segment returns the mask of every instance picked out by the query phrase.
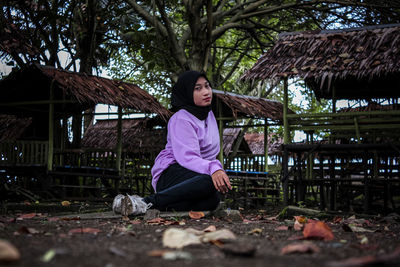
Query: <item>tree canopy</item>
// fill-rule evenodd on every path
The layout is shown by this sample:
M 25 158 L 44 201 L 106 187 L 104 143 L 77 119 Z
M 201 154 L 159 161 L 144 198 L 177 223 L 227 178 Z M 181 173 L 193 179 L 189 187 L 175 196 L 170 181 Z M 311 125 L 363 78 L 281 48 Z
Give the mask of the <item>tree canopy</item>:
M 255 95 L 266 96 L 271 92 L 266 86 L 254 86 L 237 83 L 238 77 L 255 62 L 262 53 L 272 46 L 277 36 L 280 32 L 391 23 L 400 22 L 400 1 L 368 0 L 234 0 L 147 0 L 143 1 L 123 0 L 113 1 L 79 0 L 67 1 L 63 0 L 51 1 L 46 0 L 30 1 L 4 0 L 0 5 L 2 14 L 1 19 L 0 57 L 7 62 L 19 66 L 33 62 L 89 73 L 102 67 L 108 70 L 108 74 L 114 78 L 129 80 L 150 91 L 161 99 L 167 95 L 171 85 L 182 71 L 192 69 L 207 72 L 214 88 L 250 94 L 253 89 Z

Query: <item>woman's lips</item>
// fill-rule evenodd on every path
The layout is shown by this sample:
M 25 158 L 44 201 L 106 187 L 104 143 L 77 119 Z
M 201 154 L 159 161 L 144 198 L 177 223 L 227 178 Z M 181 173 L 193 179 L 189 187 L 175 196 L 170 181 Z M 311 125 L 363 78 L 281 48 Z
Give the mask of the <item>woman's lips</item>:
M 211 98 L 207 98 L 203 99 L 205 102 L 210 102 L 211 100 Z

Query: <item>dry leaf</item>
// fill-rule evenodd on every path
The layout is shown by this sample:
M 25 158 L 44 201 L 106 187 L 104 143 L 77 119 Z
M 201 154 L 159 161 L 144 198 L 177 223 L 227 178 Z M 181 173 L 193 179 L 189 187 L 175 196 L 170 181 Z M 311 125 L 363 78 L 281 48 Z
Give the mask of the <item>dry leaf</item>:
M 304 225 L 307 222 L 307 218 L 303 216 L 294 216 L 295 220 L 294 225 L 294 230 L 299 231 L 301 231 L 303 229 Z
M 33 228 L 29 228 L 25 226 L 21 226 L 17 231 L 18 234 L 38 234 L 39 232 L 39 231 Z
M 343 218 L 339 216 L 335 216 L 337 217 L 334 217 L 333 222 L 334 223 L 336 224 L 341 222 L 343 219 Z
M 302 224 L 305 224 L 307 222 L 307 218 L 303 216 L 294 216 L 295 220 Z
M 216 240 L 223 240 L 236 239 L 236 237 L 234 234 L 234 233 L 227 229 L 223 229 L 213 232 L 206 233 L 201 237 L 201 241 L 204 242 L 210 242 Z
M 281 253 L 283 255 L 294 253 L 317 253 L 320 251 L 319 247 L 318 247 L 312 243 L 308 242 L 302 242 L 304 243 L 300 243 L 290 244 L 282 248 Z
M 182 247 L 194 244 L 201 244 L 200 237 L 194 234 L 181 229 L 175 228 L 169 228 L 163 233 L 163 237 L 162 242 L 164 247 L 175 248 L 182 248 Z
M 212 232 L 216 231 L 216 226 L 212 225 L 209 226 L 202 231 L 204 232 Z
M 61 204 L 63 206 L 69 206 L 72 204 L 68 201 L 62 201 Z
M 36 213 L 31 213 L 27 214 L 23 214 L 18 217 L 17 220 L 28 219 L 32 218 L 36 216 Z
M 72 234 L 81 234 L 85 233 L 96 234 L 100 232 L 101 232 L 101 230 L 94 228 L 75 228 L 77 229 L 72 229 L 67 233 Z
M 168 228 L 163 234 L 163 246 L 173 248 L 182 248 L 182 247 L 194 244 L 201 244 L 201 242 L 207 243 L 208 242 L 220 241 L 222 240 L 235 239 L 236 237 L 230 230 L 224 229 L 212 232 L 206 232 L 201 231 L 191 228 L 185 230 L 176 228 Z
M 257 235 L 262 233 L 262 229 L 260 228 L 256 228 L 252 229 L 252 230 L 247 233 L 249 234 L 257 234 Z
M 289 227 L 285 225 L 280 225 L 282 226 L 279 226 L 273 230 L 277 231 L 286 231 L 290 228 Z
M 195 219 L 199 219 L 205 216 L 206 215 L 202 212 L 200 212 L 190 211 L 189 214 L 190 218 Z
M 40 259 L 42 262 L 46 262 L 46 263 L 51 261 L 56 255 L 56 251 L 55 249 L 51 249 L 47 251 Z
M 311 221 L 305 225 L 303 232 L 304 237 L 309 238 L 316 238 L 323 239 L 326 241 L 333 240 L 334 236 L 330 227 L 323 222 L 319 221 Z
M 19 250 L 13 245 L 9 242 L 5 240 L 1 240 L 0 238 L 0 262 L 14 262 L 19 260 L 21 256 L 20 255 Z
M 170 252 L 172 251 L 170 250 L 151 250 L 153 251 L 149 251 L 147 254 L 148 256 L 155 257 L 162 257 L 165 253 Z

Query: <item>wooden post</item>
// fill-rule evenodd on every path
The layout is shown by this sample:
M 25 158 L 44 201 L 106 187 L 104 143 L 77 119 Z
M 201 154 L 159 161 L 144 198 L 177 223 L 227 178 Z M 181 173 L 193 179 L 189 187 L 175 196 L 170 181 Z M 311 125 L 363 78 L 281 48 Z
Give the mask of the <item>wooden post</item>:
M 355 128 L 357 139 L 357 143 L 360 144 L 361 144 L 361 138 L 359 126 L 358 122 L 357 117 L 354 117 Z
M 219 156 L 219 160 L 224 168 L 223 143 L 223 128 L 222 111 L 222 104 L 220 99 L 217 99 L 218 120 L 219 125 L 219 129 L 220 147 Z
M 286 77 L 284 80 L 284 88 L 283 115 L 284 133 L 284 144 L 289 144 L 290 141 L 289 138 L 290 133 L 288 119 L 287 114 L 288 116 L 288 80 Z
M 286 146 L 284 145 L 283 157 L 282 161 L 283 175 L 283 201 L 285 206 L 287 206 L 289 203 L 289 190 L 288 186 L 289 186 L 288 167 L 288 151 Z
M 51 82 L 49 94 L 49 101 L 50 99 L 49 108 L 49 122 L 48 143 L 48 153 L 47 170 L 50 171 L 53 169 L 53 165 L 54 147 L 54 102 L 53 104 L 54 96 L 54 87 L 55 81 L 54 78 Z
M 122 145 L 122 110 L 121 106 L 118 106 L 118 113 L 117 132 L 117 139 L 116 158 L 116 168 L 118 171 L 119 172 L 121 168 L 121 163 Z
M 336 113 L 336 89 L 333 85 L 332 90 L 332 113 Z
M 268 125 L 267 118 L 265 118 L 264 135 L 264 150 L 265 164 L 264 171 L 267 172 L 268 172 Z

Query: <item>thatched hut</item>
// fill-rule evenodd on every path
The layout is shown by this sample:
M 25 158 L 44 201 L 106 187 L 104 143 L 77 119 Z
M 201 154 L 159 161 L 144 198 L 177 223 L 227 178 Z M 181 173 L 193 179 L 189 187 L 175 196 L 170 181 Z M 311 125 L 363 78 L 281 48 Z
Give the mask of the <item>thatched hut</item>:
M 156 114 L 165 121 L 170 117 L 171 113 L 166 109 L 152 96 L 136 85 L 120 81 L 79 73 L 34 64 L 12 72 L 0 82 L 0 88 L 2 96 L 0 100 L 0 113 L 14 116 L 21 123 L 26 120 L 30 122 L 29 129 L 20 136 L 18 145 L 13 144 L 13 150 L 22 152 L 16 154 L 11 151 L 1 151 L 3 156 L 0 161 L 0 165 L 12 165 L 17 163 L 29 166 L 34 165 L 47 167 L 51 171 L 54 165 L 64 165 L 63 159 L 69 158 L 69 164 L 76 165 L 83 163 L 78 157 L 83 153 L 80 146 L 69 150 L 68 130 L 69 118 L 90 115 L 84 112 L 93 109 L 98 104 L 105 104 L 119 106 L 118 117 L 122 121 L 123 109 L 132 112 L 138 112 L 146 114 Z M 118 170 L 121 153 L 120 141 L 112 149 L 116 157 L 116 167 Z M 25 157 L 25 151 L 38 151 L 33 154 L 45 153 L 43 157 Z M 11 147 L 7 143 L 13 142 L 15 138 L 3 138 L 1 148 Z M 82 124 L 75 125 L 80 135 Z M 115 124 L 117 131 L 121 131 L 120 123 Z M 18 155 L 17 159 L 9 155 Z
M 300 77 L 304 79 L 306 86 L 313 90 L 317 98 L 356 99 L 387 98 L 400 97 L 400 91 L 397 89 L 400 83 L 400 37 L 400 23 L 391 25 L 382 25 L 336 30 L 321 30 L 301 32 L 285 33 L 280 34 L 278 39 L 273 48 L 267 51 L 248 72 L 243 75 L 243 79 L 280 79 L 294 77 Z
M 334 30 L 321 30 L 280 34 L 274 46 L 263 55 L 252 68 L 241 77 L 246 80 L 278 79 L 284 81 L 284 144 L 284 158 L 285 204 L 290 198 L 303 201 L 306 190 L 302 179 L 307 179 L 312 185 L 311 180 L 325 181 L 325 178 L 336 179 L 352 179 L 350 184 L 356 179 L 363 184 L 364 210 L 368 210 L 375 181 L 379 183 L 383 180 L 371 178 L 384 178 L 388 181 L 395 176 L 398 177 L 398 171 L 395 175 L 393 170 L 399 161 L 398 155 L 400 139 L 397 133 L 397 142 L 381 144 L 369 143 L 377 138 L 364 138 L 366 137 L 383 136 L 400 132 L 400 110 L 386 110 L 337 112 L 336 103 L 337 99 L 371 101 L 371 99 L 382 99 L 390 104 L 397 104 L 400 94 L 400 24 L 393 24 Z M 322 98 L 332 100 L 332 113 L 314 114 L 287 114 L 287 102 L 288 78 L 299 77 L 303 79 L 307 87 L 313 91 L 317 99 Z M 338 182 L 329 184 L 319 183 L 320 188 L 319 197 L 321 207 L 325 207 L 326 196 L 323 190 L 327 190 L 331 193 L 329 199 L 332 210 L 337 207 Z M 290 130 L 301 130 L 311 134 L 308 144 L 290 144 Z M 314 144 L 312 134 L 316 131 L 324 131 L 331 135 L 331 144 Z M 290 196 L 288 190 L 289 178 L 295 181 L 296 190 Z M 346 138 L 348 144 L 336 144 L 335 137 Z M 290 174 L 288 166 L 290 152 L 294 165 Z M 381 195 L 387 208 L 389 191 Z M 317 163 L 320 167 L 317 172 L 314 167 Z M 393 186 L 396 184 L 390 183 L 384 186 Z M 351 185 L 348 190 L 355 190 Z M 350 192 L 342 189 L 341 193 Z M 317 154 L 319 159 L 314 159 Z

